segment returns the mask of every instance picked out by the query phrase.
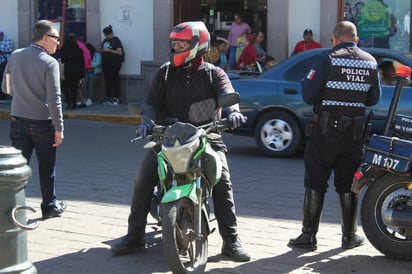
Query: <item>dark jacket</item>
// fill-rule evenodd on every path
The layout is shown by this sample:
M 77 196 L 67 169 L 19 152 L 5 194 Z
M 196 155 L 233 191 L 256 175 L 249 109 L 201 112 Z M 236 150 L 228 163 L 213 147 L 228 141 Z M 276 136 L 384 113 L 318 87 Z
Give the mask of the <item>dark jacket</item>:
M 64 74 L 65 76 L 69 75 L 73 75 L 77 76 L 84 77 L 85 73 L 84 59 L 82 49 L 79 48 L 75 39 L 69 37 L 65 39 L 65 40 L 63 45 L 61 49 L 61 60 L 64 65 Z

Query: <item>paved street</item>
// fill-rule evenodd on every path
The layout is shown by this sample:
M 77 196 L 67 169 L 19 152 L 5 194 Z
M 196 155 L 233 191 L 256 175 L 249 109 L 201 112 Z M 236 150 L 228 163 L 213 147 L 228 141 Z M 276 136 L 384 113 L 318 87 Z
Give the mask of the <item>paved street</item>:
M 135 126 L 124 124 L 65 119 L 65 140 L 58 152 L 57 177 L 57 195 L 68 202 L 68 210 L 62 217 L 41 222 L 36 230 L 28 232 L 28 255 L 40 274 L 59 273 L 169 273 L 161 245 L 161 232 L 150 217 L 147 232 L 148 247 L 134 254 L 123 256 L 113 256 L 108 249 L 118 238 L 125 234 L 135 171 L 143 155 L 142 143 L 130 144 L 129 139 L 133 137 Z M 206 273 L 406 273 L 411 273 L 412 263 L 389 260 L 373 248 L 369 243 L 356 249 L 345 251 L 340 248 L 340 230 L 338 198 L 332 187 L 327 195 L 318 238 L 319 247 L 316 252 L 303 253 L 289 249 L 286 245 L 289 238 L 297 236 L 300 232 L 303 191 L 302 181 L 303 163 L 301 155 L 288 159 L 274 159 L 261 156 L 252 138 L 228 135 L 224 136 L 230 150 L 229 161 L 236 198 L 240 240 L 252 255 L 252 261 L 245 263 L 234 263 L 220 255 L 221 239 L 216 231 L 209 237 L 209 260 Z M 34 157 L 31 164 L 33 172 L 26 190 L 27 204 L 37 209 L 36 213 L 27 212 L 27 219 L 32 220 L 40 217 L 40 201 L 36 162 Z M 0 145 L 8 145 L 8 120 L 0 120 Z

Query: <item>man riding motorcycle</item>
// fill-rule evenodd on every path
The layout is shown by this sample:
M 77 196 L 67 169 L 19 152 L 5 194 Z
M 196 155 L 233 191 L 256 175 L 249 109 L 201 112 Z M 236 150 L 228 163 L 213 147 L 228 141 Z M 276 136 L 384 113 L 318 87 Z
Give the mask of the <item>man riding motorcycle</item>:
M 209 49 L 210 35 L 203 22 L 184 22 L 174 27 L 169 35 L 172 45 L 170 53 L 170 61 L 161 66 L 154 79 L 144 102 L 144 108 L 143 121 L 136 131 L 138 136 L 144 137 L 150 134 L 153 122 L 157 124 L 166 124 L 166 118 L 174 118 L 181 122 L 188 122 L 194 125 L 201 125 L 212 121 L 217 105 L 216 101 L 220 94 L 234 92 L 231 82 L 225 72 L 221 69 L 203 61 L 202 55 Z M 110 250 L 116 254 L 126 254 L 145 246 L 145 228 L 150 207 L 153 189 L 156 185 L 157 175 L 156 149 L 147 151 L 136 177 L 131 206 L 131 212 L 128 219 L 128 234 Z M 237 224 L 232 186 L 226 156 L 227 151 L 224 142 L 220 138 L 210 143 L 221 158 L 223 168 L 220 182 L 214 188 L 213 193 L 214 211 L 219 227 L 219 231 L 223 240 L 222 253 L 235 261 L 249 261 L 250 257 L 246 250 L 240 245 L 237 232 Z M 238 127 L 245 120 L 237 104 L 228 108 L 228 117 L 234 127 Z

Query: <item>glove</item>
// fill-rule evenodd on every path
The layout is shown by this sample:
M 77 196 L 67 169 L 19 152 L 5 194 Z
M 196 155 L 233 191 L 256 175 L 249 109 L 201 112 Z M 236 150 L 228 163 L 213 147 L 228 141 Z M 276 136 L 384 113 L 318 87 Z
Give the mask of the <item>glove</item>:
M 242 123 L 246 123 L 247 120 L 245 116 L 244 116 L 239 112 L 234 111 L 228 115 L 228 119 L 231 125 L 231 128 L 236 128 L 240 127 Z
M 139 124 L 136 130 L 136 137 L 139 137 L 144 138 L 152 133 L 152 126 L 148 124 Z

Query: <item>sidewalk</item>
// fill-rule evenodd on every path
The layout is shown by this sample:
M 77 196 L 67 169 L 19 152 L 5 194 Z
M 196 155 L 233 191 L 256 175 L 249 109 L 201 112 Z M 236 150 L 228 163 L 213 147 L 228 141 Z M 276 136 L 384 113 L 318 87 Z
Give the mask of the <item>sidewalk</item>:
M 44 221 L 40 220 L 40 194 L 36 158 L 32 157 L 30 165 L 33 173 L 25 189 L 27 205 L 35 208 L 37 212 L 26 211 L 26 217 L 29 222 L 39 220 L 39 228 L 27 232 L 28 257 L 40 274 L 104 274 L 171 273 L 164 257 L 161 238 L 161 230 L 149 215 L 146 231 L 147 248 L 126 256 L 113 256 L 109 249 L 127 230 L 127 223 L 136 169 L 144 158 L 143 142 L 129 143 L 135 132 L 135 125 L 77 120 L 87 117 L 129 116 L 126 106 L 113 107 L 94 105 L 89 108 L 64 112 L 72 118 L 65 119 L 65 140 L 58 150 L 56 185 L 57 198 L 67 200 L 68 208 L 61 218 L 55 218 Z M 362 274 L 411 273 L 412 262 L 390 260 L 373 248 L 369 242 L 359 248 L 344 250 L 340 248 L 340 227 L 338 199 L 332 188 L 327 192 L 318 238 L 319 250 L 306 253 L 288 248 L 287 240 L 300 234 L 303 192 L 302 182 L 303 166 L 302 157 L 283 159 L 261 157 L 251 137 L 226 135 L 224 138 L 230 153 L 229 162 L 235 195 L 239 234 L 242 244 L 251 254 L 252 261 L 244 263 L 235 263 L 220 255 L 221 239 L 217 230 L 209 236 L 209 259 L 205 273 L 218 274 L 275 274 L 286 273 L 301 274 L 306 273 L 345 274 L 349 273 Z M 0 119 L 0 144 L 9 144 L 9 121 Z M 7 106 L 1 106 L 0 110 L 7 113 Z M 358 233 L 363 234 L 360 225 Z
M 78 108 L 74 110 L 67 110 L 63 108 L 64 119 L 75 119 L 95 121 L 100 121 L 116 123 L 127 124 L 135 125 L 140 123 L 140 117 L 136 114 L 132 114 L 129 110 L 129 106 L 125 104 L 121 104 L 118 106 L 106 106 L 102 104 L 94 104 L 85 108 Z M 11 100 L 0 100 L 0 119 L 9 119 L 10 115 L 10 108 Z

